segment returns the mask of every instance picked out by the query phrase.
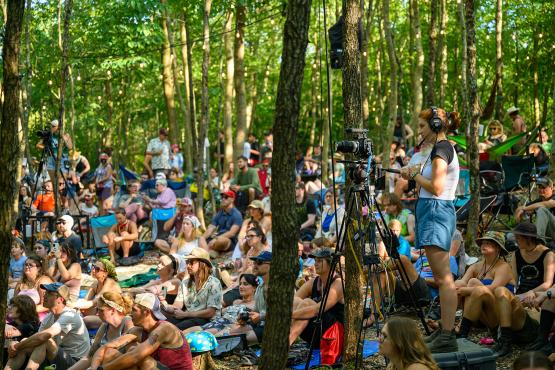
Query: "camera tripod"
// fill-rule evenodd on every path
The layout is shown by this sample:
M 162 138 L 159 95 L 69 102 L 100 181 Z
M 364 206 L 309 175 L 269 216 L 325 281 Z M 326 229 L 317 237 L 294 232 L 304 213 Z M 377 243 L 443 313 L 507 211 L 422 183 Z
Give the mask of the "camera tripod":
M 322 294 L 322 298 L 318 314 L 316 318 L 310 346 L 309 354 L 304 368 L 308 370 L 315 343 L 317 327 L 321 327 L 331 284 L 334 278 L 334 272 L 339 263 L 339 272 L 344 292 L 345 288 L 340 262 L 340 256 L 345 255 L 346 242 L 356 255 L 358 250 L 363 257 L 362 263 L 366 267 L 367 275 L 366 289 L 363 309 L 374 315 L 374 326 L 378 336 L 384 323 L 387 313 L 384 302 L 384 292 L 382 288 L 382 272 L 383 262 L 379 256 L 377 237 L 380 236 L 384 244 L 393 264 L 399 275 L 400 284 L 405 287 L 413 310 L 419 318 L 427 334 L 430 334 L 422 308 L 418 305 L 417 298 L 407 273 L 400 259 L 398 250 L 399 242 L 397 238 L 386 225 L 380 226 L 377 220 L 377 215 L 383 219 L 382 213 L 376 201 L 368 180 L 369 175 L 366 171 L 366 164 L 361 161 L 341 161 L 349 164 L 349 176 L 352 182 L 345 197 L 346 212 L 339 229 L 337 247 L 330 264 L 330 272 Z M 362 334 L 364 330 L 364 319 L 360 323 L 357 345 L 357 354 L 361 352 Z M 360 215 L 360 210 L 364 207 L 368 207 L 368 216 L 365 221 Z M 355 363 L 355 369 L 358 369 L 358 354 Z M 370 174 L 375 174 L 375 168 L 370 168 Z M 382 312 L 384 316 L 382 320 L 377 312 Z M 367 166 L 374 167 L 370 159 Z M 369 306 L 368 297 L 369 293 L 372 298 Z M 383 279 L 388 279 L 386 274 Z

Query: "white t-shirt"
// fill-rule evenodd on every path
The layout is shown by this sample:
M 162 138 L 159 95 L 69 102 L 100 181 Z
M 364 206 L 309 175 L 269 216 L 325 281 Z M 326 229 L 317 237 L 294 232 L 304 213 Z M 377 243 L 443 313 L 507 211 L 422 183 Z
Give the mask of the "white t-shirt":
M 436 143 L 421 172 L 422 176 L 429 180 L 432 178 L 432 163 L 434 159 L 438 157 L 446 161 L 448 165 L 446 178 L 443 191 L 438 197 L 434 195 L 422 187 L 420 189 L 420 198 L 431 198 L 441 200 L 454 200 L 457 188 L 460 171 L 458 157 L 452 145 L 447 140 L 443 140 Z
M 73 358 L 78 359 L 86 357 L 90 349 L 90 344 L 88 331 L 79 313 L 71 308 L 66 307 L 62 313 L 57 319 L 51 312 L 44 319 L 39 329 L 39 332 L 43 331 L 51 327 L 57 326 L 61 329 L 60 334 L 53 338 L 58 346 L 62 348 L 65 352 Z

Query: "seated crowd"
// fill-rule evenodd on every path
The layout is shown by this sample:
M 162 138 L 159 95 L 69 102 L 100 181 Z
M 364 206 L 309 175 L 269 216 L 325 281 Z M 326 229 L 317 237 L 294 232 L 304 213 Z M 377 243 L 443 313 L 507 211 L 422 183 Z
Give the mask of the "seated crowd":
M 145 177 L 119 184 L 113 176 L 110 153 L 103 153 L 86 189 L 79 186 L 86 173 L 70 157 L 66 180 L 61 177 L 58 189 L 69 188 L 59 196 L 67 214 L 54 218 L 54 191 L 48 171 L 35 177 L 42 191 L 31 200 L 25 190 L 19 194 L 39 221 L 30 247 L 17 237 L 11 247 L 9 320 L 6 332 L 8 359 L 5 369 L 37 369 L 53 363 L 57 369 L 114 369 L 129 368 L 192 369 L 192 354 L 186 335 L 203 331 L 217 337 L 244 334 L 249 344 L 260 343 L 264 334 L 268 286 L 271 282 L 272 249 L 271 176 L 271 132 L 261 149 L 252 134 L 233 166 L 237 171 L 226 172 L 221 180 L 211 171 L 208 196 L 199 193 L 194 181 L 186 185 L 186 196 L 177 195 L 180 171 L 183 160 L 178 146 L 171 147 L 164 129 L 149 143 L 145 157 Z M 519 223 L 513 230 L 518 247 L 512 254 L 506 249 L 504 232 L 489 231 L 477 239 L 482 258 L 468 266 L 461 232 L 454 233 L 449 261 L 463 315 L 457 334 L 466 338 L 473 326 L 480 325 L 501 332 L 494 350 L 501 356 L 510 353 L 513 344 L 532 343 L 529 348 L 555 354 L 555 340 L 549 338 L 555 319 L 555 280 L 555 256 L 546 245 L 546 240 L 555 238 L 555 202 L 552 180 L 544 176 L 537 181 L 539 198 L 518 208 L 514 217 Z M 323 335 L 334 326 L 344 323 L 343 268 L 335 250 L 345 215 L 344 193 L 345 169 L 341 162 L 335 163 L 335 188 L 312 176 L 321 172 L 321 147 L 315 147 L 306 155 L 296 154 L 295 215 L 300 238 L 298 243 L 300 270 L 291 272 L 298 276 L 293 304 L 289 343 L 304 341 L 318 348 Z M 379 197 L 381 212 L 378 222 L 400 240 L 397 249 L 384 240 L 377 244 L 383 268 L 373 286 L 379 285 L 399 305 L 409 305 L 407 289 L 413 289 L 417 304 L 427 304 L 438 295 L 436 282 L 424 252 L 413 248 L 415 237 L 415 216 L 402 199 L 410 195 L 411 183 L 393 176 L 390 188 Z M 130 288 L 120 285 L 118 274 L 131 258 L 142 254 L 144 245 L 149 243 L 158 254 L 157 277 Z M 400 358 L 397 350 L 416 329 L 406 322 L 391 320 L 382 329 L 380 352 L 394 362 L 414 361 Z M 99 260 L 89 257 L 83 235 L 91 231 L 89 222 L 81 217 L 114 214 L 115 222 L 101 239 L 107 247 L 107 255 Z M 419 153 L 403 147 L 401 141 L 392 148 L 392 160 L 403 164 L 426 160 L 426 142 Z M 194 205 L 200 196 L 213 201 L 217 197 L 218 208 L 206 226 L 194 214 Z M 376 293 L 364 320 L 369 327 L 376 319 L 382 296 Z M 433 343 L 433 336 L 417 340 L 426 368 L 435 368 L 425 344 Z M 484 143 L 483 149 L 505 140 L 495 121 L 490 123 L 491 134 Z M 325 291 L 329 289 L 321 323 L 317 321 Z M 153 218 L 157 211 L 173 210 L 163 221 Z M 141 237 L 150 228 L 154 239 L 146 244 Z M 530 314 L 529 307 L 541 310 L 539 321 Z M 408 328 L 404 335 L 394 328 Z M 534 214 L 535 224 L 526 220 Z M 19 222 L 23 233 L 27 223 Z M 432 352 L 442 351 L 430 345 Z

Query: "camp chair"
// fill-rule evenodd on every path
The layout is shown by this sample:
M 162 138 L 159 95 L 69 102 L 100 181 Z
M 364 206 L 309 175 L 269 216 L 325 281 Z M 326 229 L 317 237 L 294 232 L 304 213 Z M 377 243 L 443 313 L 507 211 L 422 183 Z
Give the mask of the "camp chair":
M 140 240 L 140 242 L 153 242 L 157 239 L 163 238 L 167 238 L 169 236 L 169 232 L 165 232 L 163 229 L 164 223 L 175 215 L 176 211 L 176 207 L 167 209 L 158 208 L 154 208 L 151 213 L 151 219 L 152 223 L 151 236 L 150 240 Z
M 90 218 L 90 225 L 94 243 L 94 247 L 92 251 L 95 256 L 97 255 L 97 250 L 100 248 L 105 248 L 108 246 L 102 241 L 102 237 L 108 233 L 112 226 L 116 224 L 117 222 L 115 214 L 111 214 L 107 215 L 95 217 Z
M 506 155 L 501 157 L 501 165 L 504 176 L 503 189 L 505 192 L 509 192 L 527 187 L 531 184 L 532 174 L 535 173 L 534 159 L 533 155 L 513 156 Z
M 464 206 L 469 201 L 470 197 L 470 175 L 468 169 L 460 169 L 459 175 L 459 179 L 455 195 L 455 199 L 454 204 L 457 209 Z
M 490 222 L 485 222 L 483 216 L 485 212 L 489 211 L 494 204 L 497 198 L 497 195 L 490 195 L 488 196 L 480 197 L 479 227 L 483 231 L 487 230 L 488 225 L 489 226 Z M 466 224 L 468 219 L 470 208 L 470 202 L 468 201 L 461 207 L 456 211 L 457 225 L 464 227 Z

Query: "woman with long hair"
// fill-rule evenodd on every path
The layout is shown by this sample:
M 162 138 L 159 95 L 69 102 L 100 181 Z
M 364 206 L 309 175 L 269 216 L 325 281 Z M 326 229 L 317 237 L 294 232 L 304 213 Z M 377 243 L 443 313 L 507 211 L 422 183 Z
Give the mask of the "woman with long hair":
M 416 231 L 415 246 L 419 249 L 424 248 L 435 279 L 438 284 L 441 303 L 441 329 L 433 333 L 433 338 L 429 344 L 432 352 L 456 352 L 458 348 L 455 334 L 453 330 L 454 326 L 457 303 L 457 294 L 449 263 L 451 242 L 456 226 L 456 218 L 454 204 L 455 194 L 458 183 L 460 169 L 457 155 L 453 146 L 447 139 L 446 132 L 457 129 L 460 124 L 459 114 L 455 112 L 447 112 L 443 109 L 432 107 L 421 112 L 419 116 L 418 129 L 423 138 L 432 139 L 435 143 L 430 154 L 423 165 L 409 166 L 401 169 L 401 175 L 406 179 L 413 179 L 419 188 L 419 198 L 416 205 Z
M 434 360 L 421 335 L 416 324 L 412 319 L 403 317 L 393 317 L 387 321 L 382 329 L 379 339 L 379 353 L 389 359 L 390 362 L 387 367 L 388 370 L 438 370 L 440 369 Z
M 323 208 L 320 224 L 316 233 L 315 238 L 324 237 L 328 239 L 333 243 L 337 243 L 337 235 L 341 226 L 345 212 L 344 207 L 339 205 L 339 200 L 338 193 L 332 188 L 328 188 L 325 193 L 324 200 L 325 204 Z
M 491 120 L 488 126 L 488 131 L 486 139 L 481 143 L 479 143 L 479 152 L 485 152 L 490 148 L 503 142 L 507 140 L 507 136 L 504 132 L 503 126 L 501 122 L 497 120 Z
M 173 305 L 161 305 L 167 314 L 169 321 L 175 324 L 181 330 L 196 326 L 204 325 L 221 312 L 222 290 L 220 282 L 216 277 L 212 275 L 212 266 L 208 252 L 200 248 L 196 248 L 186 257 L 187 269 L 189 275 L 188 279 L 183 280 L 179 288 L 178 294 Z
M 76 251 L 68 245 L 62 244 L 58 249 L 53 251 L 50 256 L 47 274 L 54 282 L 60 282 L 68 286 L 70 293 L 70 303 L 72 304 L 76 302 L 79 296 L 81 284 L 81 277 L 82 271 Z
M 132 294 L 137 294 L 150 292 L 158 296 L 161 303 L 165 303 L 170 305 L 173 304 L 177 295 L 181 281 L 176 276 L 180 269 L 180 262 L 178 259 L 180 256 L 173 254 L 168 255 L 161 255 L 159 264 L 157 266 L 157 271 L 159 278 L 151 281 L 147 284 L 141 287 L 132 288 L 127 291 Z
M 134 326 L 130 316 L 131 310 L 134 302 L 130 296 L 117 292 L 107 291 L 101 294 L 96 302 L 97 314 L 101 324 L 97 332 L 89 353 L 87 357 L 82 359 L 72 366 L 69 370 L 84 370 L 90 368 L 92 358 L 98 349 L 102 346 L 120 337 Z
M 271 233 L 272 228 L 271 221 L 271 216 L 265 214 L 264 205 L 262 201 L 258 200 L 254 200 L 248 205 L 247 209 L 247 213 L 248 217 L 245 218 L 241 226 L 238 236 L 238 240 L 242 240 L 246 234 L 250 223 L 254 221 L 262 228 L 265 234 Z
M 84 317 L 84 321 L 88 329 L 97 328 L 101 325 L 101 321 L 97 315 L 97 311 L 96 308 L 98 299 L 106 292 L 120 293 L 121 289 L 119 285 L 115 267 L 109 260 L 103 259 L 97 260 L 92 268 L 91 274 L 94 280 L 93 284 L 89 289 L 85 298 L 78 301 L 76 306 L 80 309 Z
M 5 333 L 4 335 L 6 339 L 21 341 L 22 339 L 27 338 L 38 331 L 40 324 L 39 317 L 37 313 L 37 309 L 35 303 L 32 298 L 26 295 L 18 295 L 10 300 L 8 310 L 8 322 L 5 327 Z
M 208 251 L 208 247 L 200 229 L 201 225 L 197 217 L 188 215 L 183 218 L 181 229 L 179 235 L 174 239 L 170 249 L 170 254 L 177 254 L 182 256 L 186 256 L 190 254 L 194 248 L 202 248 Z
M 48 261 L 51 245 L 50 241 L 46 239 L 42 239 L 36 241 L 33 247 L 33 251 L 37 256 L 41 258 L 42 264 L 42 266 L 46 266 L 48 265 Z
M 45 292 L 40 287 L 41 284 L 47 284 L 52 282 L 51 278 L 44 273 L 43 266 L 43 261 L 38 255 L 29 255 L 24 266 L 24 273 L 21 282 L 16 287 L 14 293 L 15 296 L 24 295 L 28 296 L 33 300 L 36 305 L 36 311 L 43 318 L 48 313 L 48 309 L 42 306 Z
M 244 257 L 242 263 L 242 265 L 240 273 L 252 273 L 252 267 L 254 263 L 250 258 L 257 256 L 264 251 L 271 251 L 270 247 L 267 245 L 266 240 L 265 234 L 260 226 L 256 226 L 248 230 L 245 238 L 245 242 L 243 245 L 242 253 Z

